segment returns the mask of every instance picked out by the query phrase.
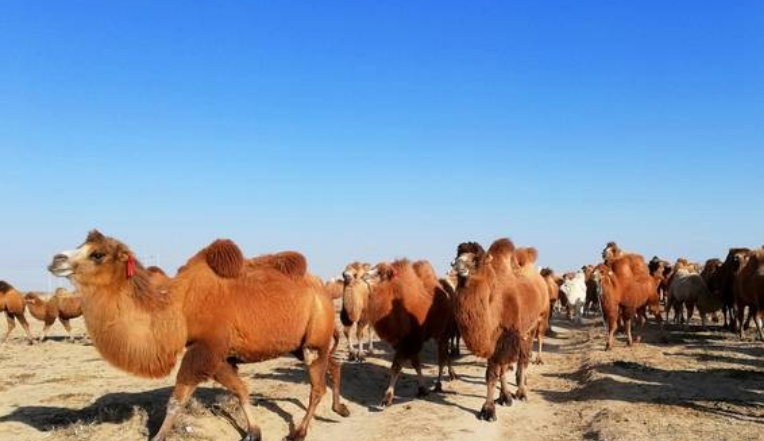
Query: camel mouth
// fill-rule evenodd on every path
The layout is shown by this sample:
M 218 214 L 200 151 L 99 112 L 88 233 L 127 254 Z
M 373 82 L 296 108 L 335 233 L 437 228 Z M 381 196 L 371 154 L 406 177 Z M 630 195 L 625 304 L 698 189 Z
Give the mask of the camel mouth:
M 49 272 L 58 277 L 66 277 L 70 276 L 74 273 L 72 269 L 69 267 L 58 267 L 54 265 L 56 264 L 51 264 L 48 268 Z

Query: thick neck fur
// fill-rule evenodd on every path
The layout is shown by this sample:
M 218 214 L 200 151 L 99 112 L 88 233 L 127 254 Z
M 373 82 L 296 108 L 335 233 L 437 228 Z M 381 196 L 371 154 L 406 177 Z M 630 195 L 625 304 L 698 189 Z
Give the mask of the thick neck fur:
M 478 357 L 487 358 L 493 354 L 496 343 L 495 332 L 497 319 L 502 313 L 502 307 L 501 302 L 493 301 L 492 296 L 493 286 L 495 282 L 495 274 L 491 266 L 487 266 L 478 273 L 465 278 L 459 277 L 458 293 L 455 300 L 455 318 L 467 347 Z
M 154 378 L 163 377 L 170 373 L 186 343 L 186 325 L 182 310 L 182 298 L 169 291 L 164 293 L 154 289 L 148 282 L 149 273 L 140 266 L 132 278 L 128 278 L 124 275 L 114 275 L 115 283 L 77 284 L 83 298 L 83 314 L 88 331 L 97 349 L 106 360 L 120 369 L 139 376 Z

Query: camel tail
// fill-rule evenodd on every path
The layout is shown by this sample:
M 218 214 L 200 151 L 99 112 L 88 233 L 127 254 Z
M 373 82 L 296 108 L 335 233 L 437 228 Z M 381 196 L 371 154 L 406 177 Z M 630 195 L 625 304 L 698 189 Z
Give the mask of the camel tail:
M 241 274 L 244 264 L 244 258 L 240 249 L 233 241 L 225 239 L 219 239 L 214 242 L 205 249 L 205 259 L 208 265 L 219 277 L 226 278 L 236 278 Z

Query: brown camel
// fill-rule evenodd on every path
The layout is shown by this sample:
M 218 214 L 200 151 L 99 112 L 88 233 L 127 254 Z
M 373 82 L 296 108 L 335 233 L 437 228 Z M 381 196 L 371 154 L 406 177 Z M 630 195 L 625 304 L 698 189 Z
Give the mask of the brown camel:
M 486 401 L 477 417 L 487 421 L 496 421 L 494 397 L 496 382 L 500 382 L 501 392 L 498 404 L 512 405 L 513 395 L 509 392 L 506 375 L 512 364 L 517 362 L 516 377 L 518 387 L 515 397 L 523 400 L 527 399 L 527 372 L 532 342 L 544 317 L 542 309 L 536 300 L 539 295 L 536 283 L 513 265 L 516 260 L 514 244 L 506 238 L 494 241 L 487 254 L 479 244 L 472 242 L 459 244 L 454 266 L 459 275 L 458 293 L 455 304 L 455 317 L 467 347 L 478 357 L 487 359 L 488 364 L 486 373 L 487 389 Z M 543 296 L 548 295 L 544 289 Z
M 448 330 L 452 317 L 452 304 L 448 293 L 439 284 L 428 262 L 418 262 L 413 265 L 406 259 L 396 261 L 391 264 L 380 263 L 366 277 L 373 281 L 374 287 L 369 304 L 369 319 L 380 339 L 390 344 L 395 352 L 391 368 L 390 382 L 381 405 L 389 406 L 393 403 L 395 385 L 402 369 L 403 363 L 410 360 L 416 372 L 419 385 L 419 396 L 425 396 L 428 392 L 423 378 L 419 356 L 425 342 L 434 338 L 438 345 L 438 355 L 439 373 L 435 388 L 436 392 L 442 391 L 442 379 L 444 368 L 448 364 L 450 378 L 456 378 L 448 356 Z M 431 272 L 432 278 L 424 275 Z
M 368 319 L 368 305 L 371 285 L 364 275 L 371 269 L 371 264 L 355 262 L 346 266 L 343 275 L 342 308 L 340 317 L 348 347 L 348 356 L 349 360 L 365 361 L 366 353 L 363 348 L 363 340 L 366 334 L 368 338 L 369 353 L 373 353 L 373 338 Z M 352 340 L 352 331 L 354 327 L 358 348 L 354 347 Z
M 82 316 L 82 296 L 69 293 L 64 288 L 58 288 L 53 296 L 48 299 L 44 299 L 35 293 L 27 293 L 25 296 L 25 301 L 30 314 L 36 319 L 44 323 L 44 327 L 38 340 L 42 343 L 47 336 L 49 330 L 56 320 L 60 321 L 67 333 L 70 341 L 74 340 L 71 329 L 70 320 Z
M 201 382 L 212 379 L 236 395 L 247 420 L 245 441 L 261 440 L 261 432 L 254 420 L 247 387 L 238 375 L 237 365 L 271 359 L 286 353 L 293 353 L 307 365 L 311 388 L 310 399 L 305 417 L 288 438 L 300 441 L 306 436 L 309 424 L 325 391 L 327 370 L 333 381 L 333 410 L 344 417 L 350 414 L 339 398 L 340 366 L 330 357 L 338 342 L 334 327 L 334 309 L 323 289 L 306 271 L 306 261 L 300 253 L 287 252 L 245 261 L 239 248 L 231 241 L 219 240 L 203 249 L 188 261 L 165 290 L 151 284 L 149 272 L 136 260 L 131 250 L 121 242 L 93 230 L 78 249 L 56 255 L 49 269 L 54 275 L 70 278 L 83 297 L 83 316 L 94 345 L 105 359 L 116 367 L 142 377 L 156 378 L 168 376 L 183 352 L 174 390 L 168 405 L 165 419 L 153 441 L 165 440 L 177 416 Z
M 26 334 L 30 343 L 34 342 L 29 326 L 25 316 L 25 303 L 22 295 L 9 284 L 4 281 L 0 281 L 0 311 L 5 312 L 7 323 L 7 331 L 3 339 L 0 343 L 5 343 L 9 337 L 10 334 L 16 325 L 16 320 L 20 323 Z
M 622 321 L 627 337 L 628 346 L 632 346 L 634 342 L 631 325 L 633 320 L 638 316 L 638 311 L 642 308 L 649 309 L 659 323 L 662 323 L 657 287 L 657 279 L 651 277 L 642 256 L 634 254 L 621 254 L 620 257 L 608 259 L 609 264 L 601 264 L 597 267 L 594 277 L 599 285 L 602 292 L 602 303 L 603 315 L 607 326 L 608 336 L 606 351 L 611 349 L 619 320 Z
M 745 312 L 745 307 L 749 306 L 749 320 L 752 315 L 757 329 L 759 339 L 764 341 L 764 328 L 762 321 L 764 314 L 764 249 L 755 249 L 745 253 L 736 254 L 734 268 L 736 272 L 733 290 L 738 323 L 742 323 Z M 739 331 L 740 339 L 744 338 L 744 331 L 745 327 L 741 325 Z

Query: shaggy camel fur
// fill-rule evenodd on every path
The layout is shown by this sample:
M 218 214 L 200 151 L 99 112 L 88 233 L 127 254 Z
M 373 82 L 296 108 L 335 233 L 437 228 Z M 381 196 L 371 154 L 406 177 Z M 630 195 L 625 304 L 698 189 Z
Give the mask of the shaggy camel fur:
M 602 308 L 608 331 L 608 338 L 605 350 L 611 350 L 619 319 L 623 321 L 624 328 L 626 332 L 628 345 L 632 346 L 634 341 L 632 337 L 631 323 L 640 308 L 648 308 L 661 324 L 660 305 L 657 292 L 657 281 L 651 277 L 642 257 L 635 254 L 623 254 L 619 257 L 611 258 L 608 264 L 600 264 L 595 271 L 595 280 L 599 283 L 602 294 Z
M 364 276 L 371 268 L 370 264 L 355 262 L 346 266 L 343 272 L 343 283 L 341 319 L 348 347 L 348 360 L 364 361 L 366 353 L 363 347 L 364 333 L 368 336 L 369 353 L 373 353 L 373 338 L 368 319 L 368 305 L 371 286 Z M 357 350 L 353 345 L 351 332 L 354 327 L 358 346 Z
M 16 325 L 16 320 L 20 323 L 26 334 L 30 343 L 34 342 L 29 326 L 25 316 L 25 303 L 22 295 L 9 284 L 4 281 L 0 281 L 0 311 L 5 312 L 7 323 L 7 331 L 4 337 L 0 343 L 6 342 Z
M 514 397 L 527 400 L 527 371 L 530 359 L 530 352 L 533 339 L 545 318 L 542 306 L 537 303 L 538 297 L 548 298 L 547 290 L 538 287 L 517 265 L 516 248 L 509 239 L 500 239 L 494 242 L 487 253 L 479 244 L 472 242 L 459 244 L 454 266 L 459 275 L 458 293 L 455 304 L 455 317 L 467 347 L 478 357 L 487 359 L 486 381 L 487 385 L 486 401 L 478 415 L 479 420 L 496 421 L 494 396 L 496 383 L 500 383 L 501 391 L 498 403 L 502 405 L 511 405 Z M 515 397 L 509 391 L 506 376 L 513 363 L 517 363 L 516 378 L 518 388 Z M 548 300 L 543 303 L 548 308 Z
M 395 352 L 392 363 L 390 381 L 381 405 L 390 407 L 394 398 L 394 389 L 405 361 L 409 360 L 416 372 L 419 386 L 419 396 L 427 395 L 428 391 L 423 378 L 419 356 L 425 342 L 434 338 L 438 345 L 438 356 L 439 374 L 434 390 L 438 392 L 442 391 L 442 380 L 444 368 L 447 364 L 451 380 L 456 378 L 448 356 L 448 336 L 447 331 L 453 315 L 451 299 L 446 291 L 440 286 L 429 263 L 421 261 L 413 265 L 406 259 L 396 261 L 391 264 L 380 263 L 366 276 L 375 282 L 369 305 L 369 319 L 380 339 L 390 344 Z M 423 276 L 430 272 L 433 277 Z
M 534 248 L 518 248 L 513 252 L 514 257 L 513 261 L 512 270 L 516 267 L 519 271 L 520 275 L 531 281 L 536 289 L 525 293 L 531 297 L 525 299 L 525 303 L 529 311 L 539 311 L 539 322 L 535 337 L 538 343 L 538 351 L 537 356 L 533 361 L 534 364 L 543 364 L 543 341 L 549 327 L 551 312 L 548 296 L 548 285 L 540 273 L 536 265 L 538 255 L 538 251 Z M 492 252 L 489 247 L 489 254 Z M 498 245 L 499 249 L 503 245 Z M 496 245 L 496 241 L 492 246 Z
M 309 404 L 304 419 L 290 435 L 290 439 L 303 439 L 319 402 L 325 393 L 327 369 L 333 380 L 333 410 L 344 417 L 350 414 L 339 398 L 339 366 L 330 355 L 336 348 L 338 336 L 334 328 L 334 309 L 323 289 L 306 271 L 306 261 L 300 253 L 286 252 L 245 261 L 239 248 L 231 241 L 219 240 L 203 249 L 189 260 L 164 291 L 151 284 L 149 272 L 136 260 L 132 251 L 122 243 L 93 230 L 79 249 L 56 255 L 49 268 L 53 274 L 71 279 L 83 297 L 83 316 L 94 345 L 105 359 L 116 367 L 142 377 L 157 378 L 167 376 L 176 364 L 179 354 L 183 356 L 164 422 L 153 440 L 164 440 L 169 433 L 177 416 L 201 382 L 213 379 L 236 395 L 247 421 L 246 441 L 261 440 L 261 432 L 253 417 L 248 389 L 237 373 L 237 364 L 264 361 L 290 352 L 306 363 L 311 387 Z
M 764 325 L 761 320 L 764 316 L 764 249 L 756 249 L 743 254 L 736 255 L 735 264 L 736 273 L 733 290 L 738 323 L 742 323 L 746 306 L 750 307 L 749 317 L 753 316 L 753 320 L 757 328 L 759 339 L 764 341 Z M 744 326 L 739 326 L 739 334 L 741 339 L 744 338 Z
M 67 332 L 70 341 L 74 340 L 70 324 L 70 320 L 82 316 L 82 297 L 68 292 L 62 288 L 58 288 L 53 296 L 45 300 L 35 293 L 29 293 L 25 295 L 25 301 L 30 314 L 36 319 L 44 323 L 44 327 L 38 341 L 43 342 L 46 337 L 52 325 L 58 320 Z

